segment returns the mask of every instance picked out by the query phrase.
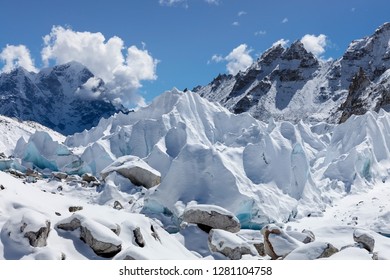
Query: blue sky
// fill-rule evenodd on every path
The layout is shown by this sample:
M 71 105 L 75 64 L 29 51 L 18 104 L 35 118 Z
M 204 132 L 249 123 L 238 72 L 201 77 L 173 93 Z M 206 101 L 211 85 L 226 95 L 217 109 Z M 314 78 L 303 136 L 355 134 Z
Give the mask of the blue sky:
M 320 57 L 324 59 L 341 57 L 351 41 L 372 34 L 377 27 L 390 20 L 390 2 L 383 0 L 344 0 L 340 1 L 292 0 L 269 1 L 239 0 L 117 0 L 103 1 L 47 0 L 33 1 L 29 0 L 9 1 L 1 1 L 0 34 L 0 71 L 7 71 L 18 65 L 26 66 L 35 71 L 45 67 L 71 59 L 80 59 L 95 72 L 106 79 L 114 92 L 118 92 L 118 96 L 130 103 L 136 103 L 143 99 L 148 103 L 155 96 L 173 87 L 181 89 L 207 84 L 220 73 L 236 73 L 240 68 L 244 68 L 275 42 L 279 40 L 290 43 L 305 36 L 308 46 Z M 130 94 L 132 98 L 123 98 Z

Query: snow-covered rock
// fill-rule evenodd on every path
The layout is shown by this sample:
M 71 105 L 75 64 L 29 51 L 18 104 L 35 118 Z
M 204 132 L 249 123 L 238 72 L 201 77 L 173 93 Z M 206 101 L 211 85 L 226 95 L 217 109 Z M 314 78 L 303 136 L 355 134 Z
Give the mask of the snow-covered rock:
M 205 226 L 209 229 L 220 229 L 234 233 L 240 231 L 240 223 L 238 219 L 229 211 L 220 207 L 213 205 L 191 205 L 186 208 L 183 213 L 182 217 L 183 221 L 190 223 L 196 224 L 200 226 Z
M 327 242 L 314 241 L 314 242 L 309 243 L 301 246 L 297 248 L 292 251 L 285 257 L 284 256 L 284 260 L 312 260 L 316 259 L 327 258 L 340 251 L 331 244 Z
M 247 242 L 242 238 L 233 233 L 224 230 L 218 229 L 212 229 L 209 233 L 208 241 L 209 247 L 212 252 L 218 252 L 222 254 L 228 258 L 232 260 L 237 260 L 241 259 L 243 255 L 249 254 L 252 255 L 256 255 L 256 251 L 254 247 Z
M 150 166 L 143 160 L 135 156 L 124 156 L 119 158 L 114 162 L 110 165 L 105 168 L 101 173 L 103 180 L 112 172 L 116 172 L 125 177 L 129 179 L 133 184 L 144 187 L 149 189 L 159 184 L 161 180 L 161 174 L 156 170 Z
M 112 257 L 122 250 L 122 242 L 120 238 L 110 229 L 105 226 L 82 215 L 74 214 L 68 218 L 61 221 L 57 223 L 56 228 L 67 231 L 73 231 L 80 228 L 80 239 L 86 243 L 97 255 L 104 257 Z
M 366 231 L 365 231 L 361 229 L 356 229 L 353 233 L 353 237 L 354 241 L 361 245 L 367 250 L 371 253 L 373 252 L 375 244 L 375 240 L 373 236 Z
M 264 237 L 264 241 L 265 253 L 273 259 L 283 258 L 284 257 L 298 247 L 302 246 L 302 243 L 286 234 L 281 228 L 273 224 L 264 227 L 261 231 Z

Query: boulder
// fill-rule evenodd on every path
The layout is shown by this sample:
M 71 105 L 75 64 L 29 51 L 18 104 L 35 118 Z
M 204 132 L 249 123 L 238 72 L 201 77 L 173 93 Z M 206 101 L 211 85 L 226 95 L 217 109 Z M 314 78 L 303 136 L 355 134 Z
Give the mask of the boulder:
M 208 231 L 211 229 L 220 229 L 234 233 L 240 231 L 240 222 L 234 214 L 227 210 L 221 207 L 213 205 L 195 205 L 189 206 L 185 209 L 183 213 L 182 218 L 184 222 L 196 224 L 206 231 Z
M 303 245 L 295 249 L 287 255 L 284 259 L 287 260 L 311 260 L 323 258 L 327 258 L 334 254 L 340 251 L 331 244 L 327 242 L 314 241 Z
M 45 226 L 41 227 L 36 231 L 31 231 L 25 232 L 24 237 L 26 237 L 29 241 L 30 245 L 34 247 L 43 247 L 47 245 L 47 240 L 50 230 L 50 221 L 45 221 Z M 22 225 L 25 227 L 28 225 L 26 224 Z
M 16 242 L 22 247 L 28 245 L 35 247 L 43 247 L 47 245 L 47 240 L 49 236 L 50 228 L 51 223 L 46 216 L 29 208 L 28 210 L 21 210 L 13 214 L 7 221 L 3 226 L 2 231 L 6 232 L 8 237 L 15 242 Z
M 94 182 L 98 182 L 98 179 L 96 177 L 89 173 L 84 173 L 81 178 L 82 180 L 87 182 L 89 183 Z
M 271 224 L 264 227 L 261 231 L 263 235 L 264 239 L 264 248 L 267 255 L 274 259 L 282 258 L 287 255 L 295 249 L 303 245 L 304 244 L 293 238 L 285 233 L 281 228 L 273 224 Z
M 133 184 L 138 186 L 142 186 L 148 189 L 160 184 L 161 180 L 161 174 L 156 170 L 150 166 L 144 161 L 138 157 L 134 156 L 124 156 L 119 158 L 101 172 L 101 176 L 103 180 L 112 172 L 116 172 L 130 180 Z
M 256 255 L 256 251 L 254 247 L 243 239 L 233 233 L 224 230 L 218 229 L 213 229 L 209 231 L 208 242 L 209 248 L 211 252 L 216 252 L 220 253 L 228 258 L 232 260 L 237 260 L 241 259 L 243 255 L 248 254 L 252 255 Z
M 367 250 L 371 253 L 372 253 L 374 249 L 375 241 L 374 237 L 372 235 L 365 231 L 360 229 L 356 229 L 353 233 L 353 237 L 354 241 L 361 245 L 361 246 Z
M 67 178 L 68 176 L 69 175 L 63 172 L 52 172 L 52 174 L 53 178 L 60 179 L 58 180 L 63 180 Z
M 145 246 L 145 242 L 141 232 L 140 227 L 138 227 L 134 229 L 133 232 L 135 240 L 135 242 L 138 246 L 142 248 L 143 247 Z
M 56 228 L 68 231 L 73 231 L 80 227 L 80 239 L 86 243 L 97 255 L 103 257 L 110 258 L 114 256 L 121 251 L 122 247 L 122 242 L 116 234 L 110 229 L 102 224 L 78 214 L 75 214 L 70 217 L 57 223 Z
M 81 206 L 71 206 L 68 208 L 69 212 L 75 212 L 83 210 L 83 207 Z
M 301 242 L 305 244 L 315 241 L 315 237 L 314 233 L 308 230 L 303 230 L 302 232 L 294 231 L 286 231 L 287 234 Z

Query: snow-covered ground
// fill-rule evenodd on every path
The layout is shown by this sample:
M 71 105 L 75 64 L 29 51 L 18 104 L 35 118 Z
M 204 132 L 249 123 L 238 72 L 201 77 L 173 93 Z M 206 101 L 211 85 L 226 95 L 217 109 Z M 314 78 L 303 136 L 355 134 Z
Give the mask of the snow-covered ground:
M 193 259 L 197 258 L 218 259 L 254 259 L 280 257 L 276 252 L 286 252 L 285 244 L 290 244 L 287 258 L 308 259 L 325 256 L 336 259 L 390 259 L 390 219 L 390 189 L 388 183 L 390 163 L 390 114 L 383 111 L 351 118 L 341 125 L 276 122 L 263 123 L 246 114 L 234 115 L 219 105 L 211 103 L 195 94 L 173 90 L 161 95 L 149 106 L 128 114 L 118 114 L 108 119 L 102 119 L 97 127 L 62 139 L 47 130 L 36 132 L 19 128 L 25 124 L 14 123 L 8 137 L 0 138 L 0 146 L 10 158 L 1 159 L 4 172 L 0 171 L 0 230 L 0 259 L 98 259 L 103 258 L 126 259 Z M 365 232 L 369 241 L 362 241 L 354 236 L 359 230 Z M 308 230 L 314 235 L 312 244 L 305 244 Z M 374 242 L 374 249 L 368 250 L 363 248 L 364 242 Z M 191 209 L 199 210 L 190 217 L 182 214 Z M 269 224 L 269 232 L 259 230 Z M 241 225 L 241 230 L 236 231 L 236 221 Z M 37 170 L 40 174 L 31 174 L 31 170 Z

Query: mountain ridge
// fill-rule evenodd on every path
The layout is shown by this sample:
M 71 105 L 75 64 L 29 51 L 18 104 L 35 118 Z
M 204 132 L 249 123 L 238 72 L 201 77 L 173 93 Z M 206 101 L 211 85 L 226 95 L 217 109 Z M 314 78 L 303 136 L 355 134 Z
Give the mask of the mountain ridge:
M 274 45 L 263 53 L 248 69 L 235 75 L 221 74 L 206 86 L 197 86 L 192 90 L 211 101 L 219 102 L 234 113 L 248 112 L 258 119 L 265 121 L 271 118 L 296 122 L 302 119 L 310 121 L 325 121 L 333 123 L 343 121 L 353 114 L 362 114 L 369 110 L 377 111 L 381 108 L 387 109 L 389 102 L 388 94 L 390 90 L 389 75 L 385 73 L 390 67 L 390 23 L 384 23 L 371 35 L 358 40 L 352 41 L 343 56 L 337 60 L 327 61 L 321 60 L 305 49 L 303 44 L 299 40 L 294 42 L 287 49 L 280 44 Z M 347 102 L 354 93 L 350 91 L 354 78 L 361 70 L 370 82 L 370 86 L 360 89 L 359 97 L 355 96 L 354 100 L 368 98 L 367 102 L 360 102 L 360 107 Z
M 82 94 L 83 86 L 91 79 L 98 79 L 100 88 L 91 90 L 104 90 L 104 82 L 100 79 L 96 78 L 88 68 L 77 62 L 74 61 L 64 64 L 42 69 L 39 73 L 29 72 L 20 66 L 8 73 L 4 73 L 0 74 L 0 114 L 9 117 L 15 117 L 21 120 L 34 121 L 42 124 L 63 134 L 67 135 L 89 129 L 96 125 L 102 117 L 108 117 L 119 111 L 124 110 L 123 106 L 114 105 L 111 101 L 104 99 L 94 99 Z

